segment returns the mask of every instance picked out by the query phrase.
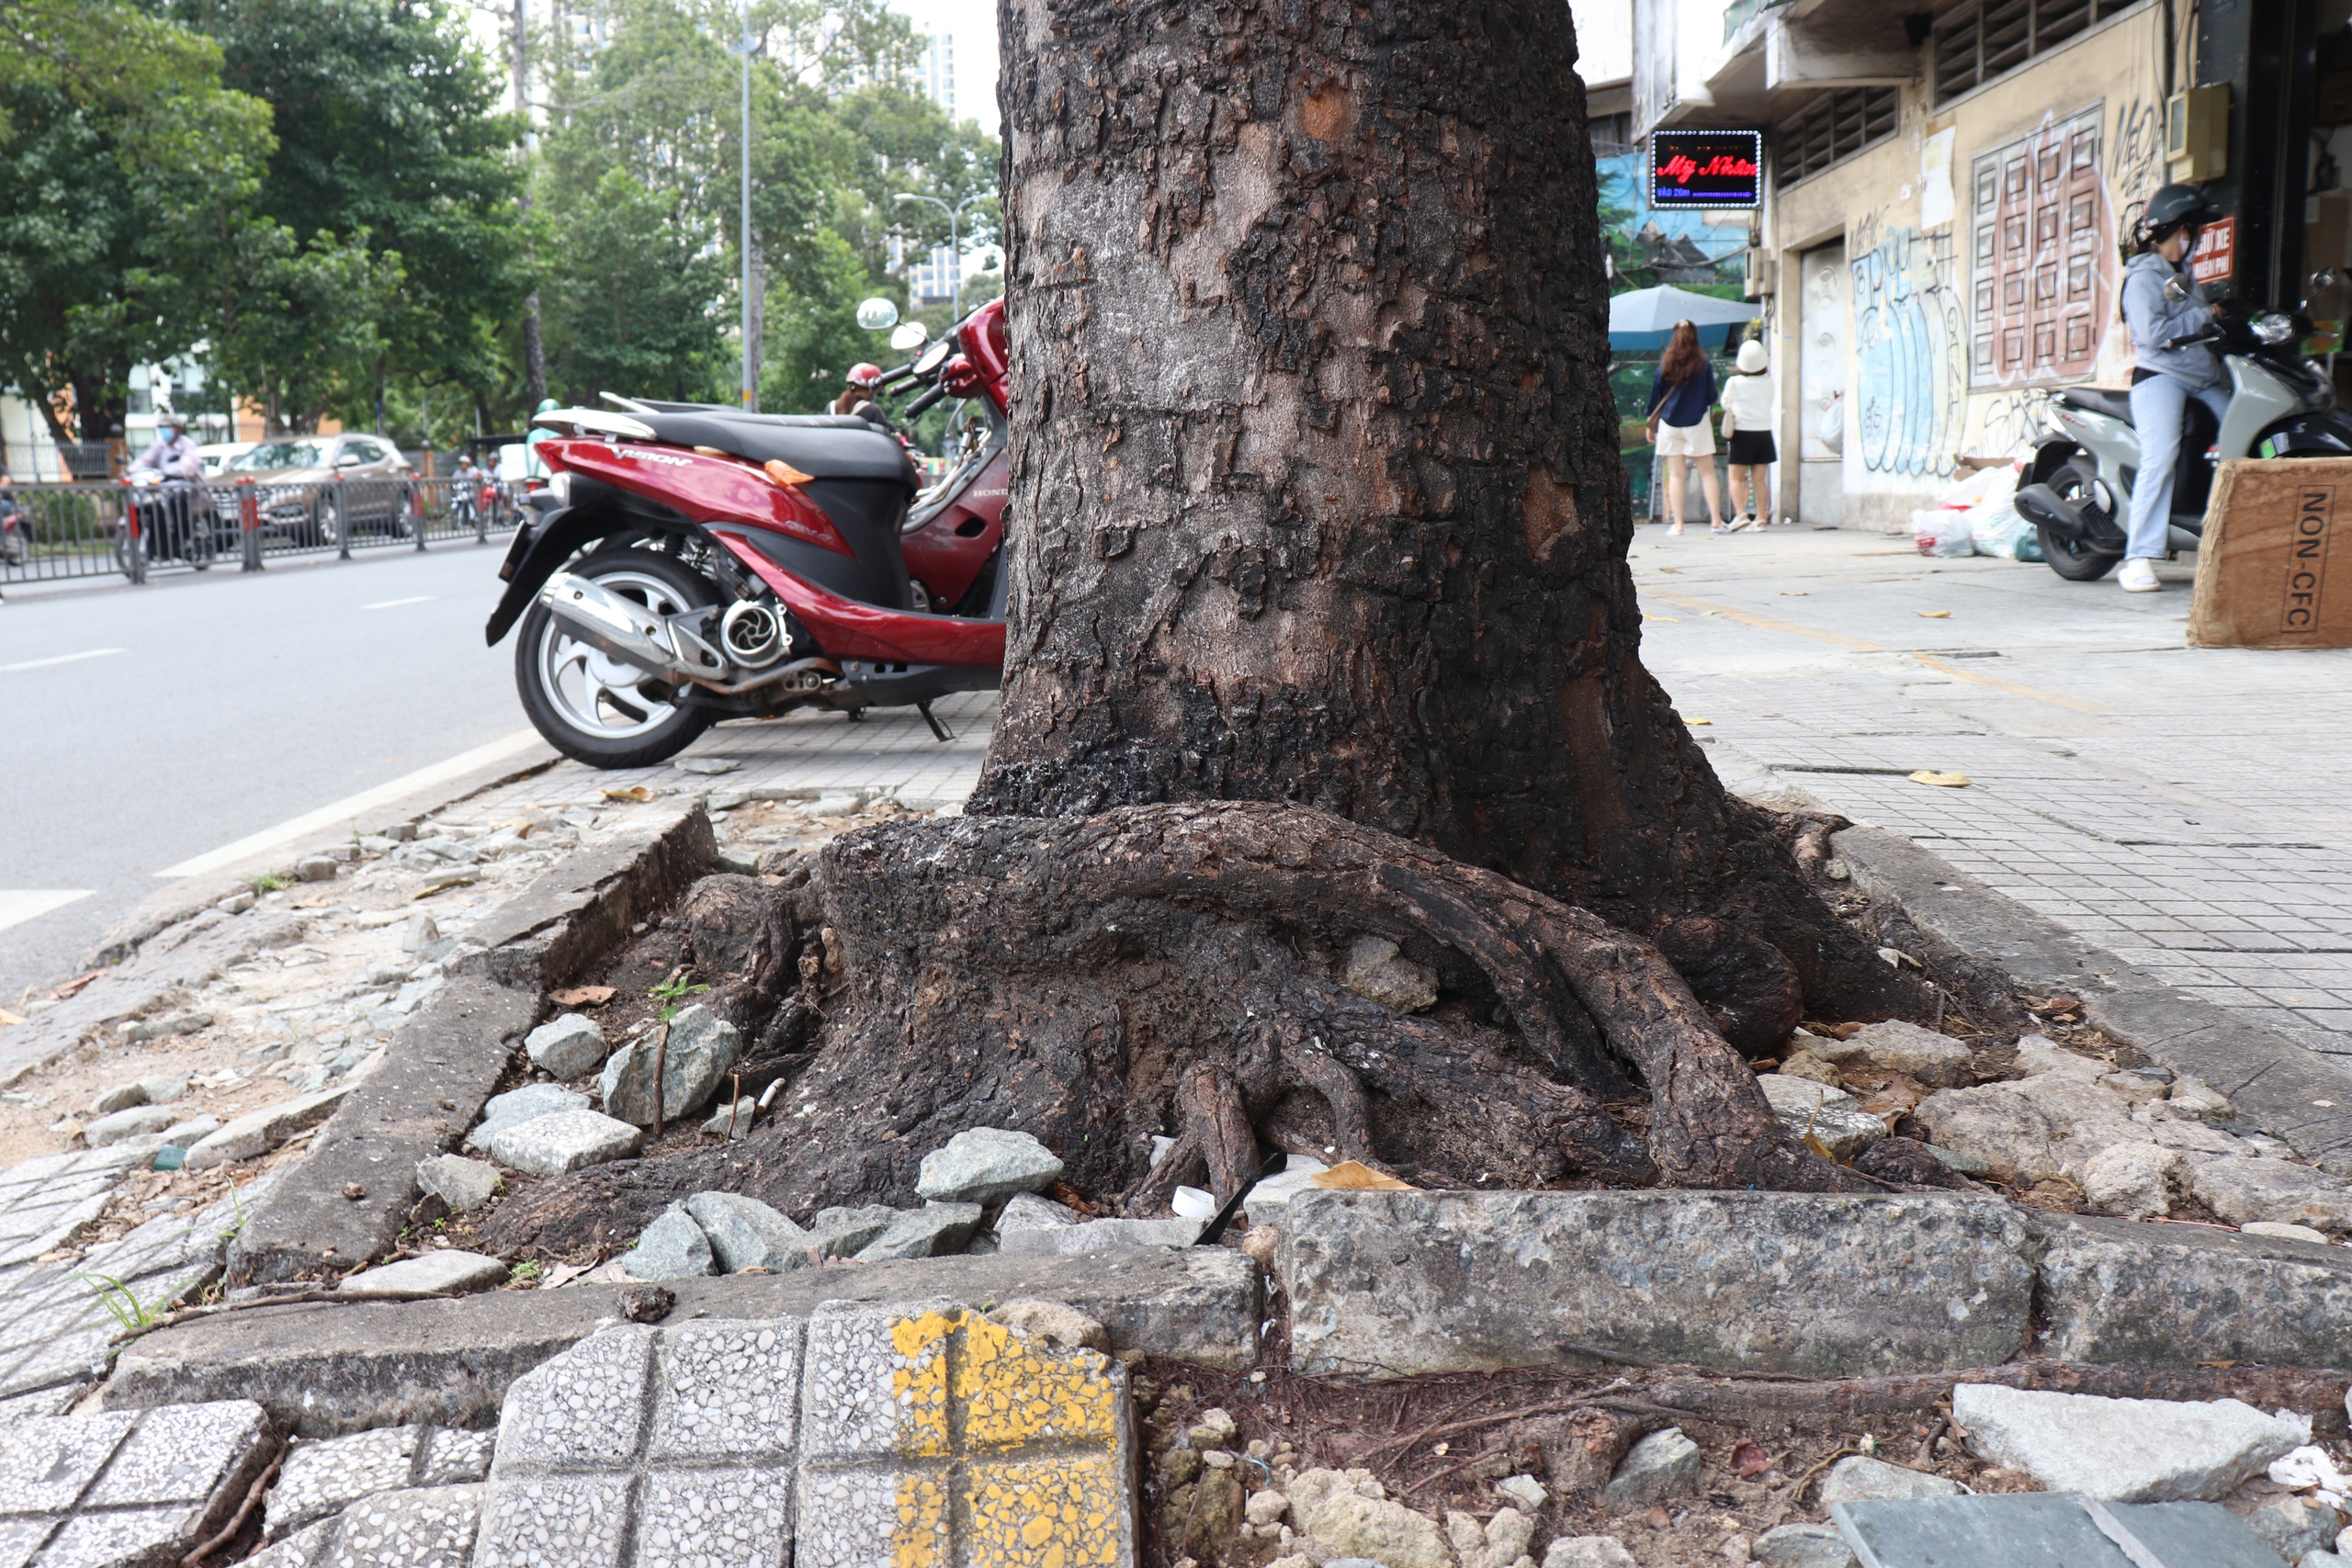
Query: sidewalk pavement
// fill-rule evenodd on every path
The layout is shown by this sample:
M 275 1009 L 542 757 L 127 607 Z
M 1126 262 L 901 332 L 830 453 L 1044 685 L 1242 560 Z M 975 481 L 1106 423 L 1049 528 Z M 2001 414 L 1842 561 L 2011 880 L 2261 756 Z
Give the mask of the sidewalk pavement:
M 1893 831 L 2187 994 L 2246 1012 L 2323 1052 L 2352 1057 L 2352 654 L 2192 649 L 2185 644 L 2192 563 L 2164 566 L 2165 592 L 2127 596 L 2111 582 L 2067 584 L 2043 566 L 1982 558 L 1927 560 L 1896 537 L 1807 529 L 1677 538 L 1645 526 L 1635 536 L 1632 559 L 1645 616 L 1643 655 L 1709 750 L 1727 785 L 1751 796 L 1794 789 L 1859 822 Z M 1922 786 L 1905 776 L 1922 769 L 1967 774 L 1967 788 Z
M 830 795 L 888 795 L 919 810 L 957 806 L 976 786 L 998 706 L 997 693 L 955 694 L 933 703 L 933 711 L 954 739 L 942 743 L 912 708 L 876 709 L 855 723 L 838 713 L 804 711 L 774 720 L 738 720 L 716 726 L 672 761 L 643 769 L 600 771 L 569 760 L 468 802 L 469 816 L 494 815 L 494 807 L 508 800 L 555 809 L 599 804 L 605 792 L 633 787 L 772 798 L 820 798 Z M 736 765 L 721 773 L 693 772 L 693 766 L 728 761 Z

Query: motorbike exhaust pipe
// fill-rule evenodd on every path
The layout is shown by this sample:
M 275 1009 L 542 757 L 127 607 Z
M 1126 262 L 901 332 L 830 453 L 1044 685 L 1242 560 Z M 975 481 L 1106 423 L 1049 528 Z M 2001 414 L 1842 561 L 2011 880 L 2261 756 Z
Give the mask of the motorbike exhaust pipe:
M 2060 496 L 2047 484 L 2038 483 L 2018 488 L 2013 501 L 2017 511 L 2029 521 L 2047 527 L 2061 536 L 2071 539 L 2084 539 L 2089 535 L 2089 524 L 2079 504 Z
M 823 657 L 805 658 L 753 672 L 746 679 L 730 682 L 713 678 L 713 671 L 688 667 L 662 641 L 671 634 L 661 617 L 587 579 L 559 571 L 540 590 L 537 597 L 571 635 L 674 686 L 695 685 L 717 695 L 736 696 L 807 673 L 840 678 L 839 665 Z M 780 618 L 771 615 L 777 653 L 789 650 Z M 722 639 L 735 654 L 735 637 L 723 628 Z M 757 607 L 738 604 L 737 611 Z
M 587 579 L 560 570 L 549 578 L 536 597 L 575 637 L 629 664 L 673 683 L 695 679 L 695 672 L 682 667 L 668 644 L 660 616 Z

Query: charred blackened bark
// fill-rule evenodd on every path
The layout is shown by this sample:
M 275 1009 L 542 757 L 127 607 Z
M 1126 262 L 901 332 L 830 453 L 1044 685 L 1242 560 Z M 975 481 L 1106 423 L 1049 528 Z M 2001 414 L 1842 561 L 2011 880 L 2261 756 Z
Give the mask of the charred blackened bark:
M 1606 288 L 1590 152 L 1568 8 L 1554 3 L 1130 5 L 1124 0 L 1037 0 L 1006 6 L 1008 305 L 1016 366 L 1012 642 L 1003 715 L 973 812 L 1051 816 L 1152 801 L 1253 799 L 1305 803 L 1416 840 L 1648 933 L 1690 912 L 1728 919 L 1732 948 L 1690 953 L 1692 982 L 1732 975 L 1745 1017 L 1761 983 L 1744 962 L 1769 942 L 1816 999 L 1870 1011 L 1888 979 L 1801 885 L 1765 814 L 1731 803 L 1639 655 L 1640 615 L 1625 559 L 1632 529 L 1607 377 Z

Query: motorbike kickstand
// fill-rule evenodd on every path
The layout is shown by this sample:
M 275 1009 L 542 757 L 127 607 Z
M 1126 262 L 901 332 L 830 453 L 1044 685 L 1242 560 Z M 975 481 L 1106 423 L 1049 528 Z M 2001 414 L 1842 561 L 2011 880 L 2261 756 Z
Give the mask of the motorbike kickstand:
M 943 743 L 952 742 L 955 737 L 933 714 L 930 701 L 926 700 L 916 703 L 918 710 L 938 740 Z

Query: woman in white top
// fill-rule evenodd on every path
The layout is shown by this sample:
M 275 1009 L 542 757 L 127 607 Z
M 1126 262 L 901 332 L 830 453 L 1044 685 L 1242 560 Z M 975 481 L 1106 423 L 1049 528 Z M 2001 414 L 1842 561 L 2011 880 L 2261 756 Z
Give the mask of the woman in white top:
M 1770 525 L 1772 510 L 1770 468 L 1778 458 L 1770 432 L 1773 397 L 1767 352 L 1761 341 L 1750 340 L 1741 344 L 1736 362 L 1737 373 L 1727 378 L 1721 393 L 1731 502 L 1736 510 L 1746 497 L 1746 513 L 1731 524 L 1732 532 L 1746 528 L 1760 530 Z

